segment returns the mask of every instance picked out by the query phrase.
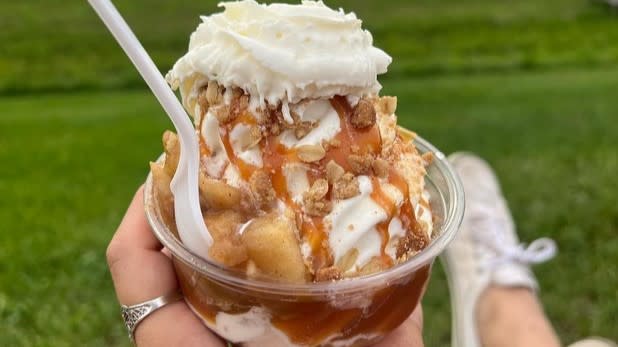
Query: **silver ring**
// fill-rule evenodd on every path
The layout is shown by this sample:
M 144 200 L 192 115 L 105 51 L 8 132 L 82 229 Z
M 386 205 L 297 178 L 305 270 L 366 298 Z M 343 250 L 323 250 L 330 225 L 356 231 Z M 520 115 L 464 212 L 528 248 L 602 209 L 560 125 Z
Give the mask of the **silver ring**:
M 144 302 L 129 306 L 125 305 L 121 305 L 122 312 L 122 316 L 128 331 L 129 338 L 134 342 L 134 332 L 141 321 L 149 315 L 160 308 L 171 303 L 181 300 L 183 297 L 181 292 L 178 291 L 171 294 L 166 295 Z

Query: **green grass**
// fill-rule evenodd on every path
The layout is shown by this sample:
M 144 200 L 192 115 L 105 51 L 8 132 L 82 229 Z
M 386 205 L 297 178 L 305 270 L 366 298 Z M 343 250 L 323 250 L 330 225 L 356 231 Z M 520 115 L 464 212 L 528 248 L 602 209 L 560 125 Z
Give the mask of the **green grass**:
M 121 91 L 27 96 L 0 99 L 3 114 L 0 118 L 0 197 L 0 218 L 3 222 L 0 238 L 0 346 L 50 345 L 55 346 L 127 346 L 104 258 L 104 250 L 135 188 L 144 180 L 148 160 L 155 158 L 160 150 L 159 135 L 169 125 L 153 97 L 146 91 Z M 608 70 L 579 70 L 502 76 L 448 77 L 391 80 L 385 92 L 399 95 L 401 123 L 414 129 L 447 152 L 463 149 L 481 153 L 496 167 L 524 241 L 545 235 L 555 238 L 561 248 L 557 259 L 536 269 L 542 289 L 541 297 L 554 324 L 565 343 L 592 333 L 617 339 L 618 277 L 615 265 L 618 261 L 618 208 L 615 203 L 618 135 L 618 100 L 614 97 L 618 79 L 618 67 Z M 448 346 L 450 331 L 448 292 L 441 269 L 437 267 L 425 301 L 427 346 Z
M 124 331 L 119 322 L 118 308 L 107 270 L 104 254 L 105 248 L 135 188 L 144 180 L 146 160 L 155 157 L 159 147 L 160 132 L 166 125 L 160 111 L 147 92 L 134 93 L 80 94 L 68 96 L 60 94 L 2 100 L 2 116 L 0 120 L 0 157 L 3 164 L 0 170 L 0 217 L 3 221 L 0 236 L 0 346 L 50 345 L 55 346 L 106 346 L 121 345 L 126 340 Z
M 399 95 L 401 123 L 419 132 L 444 151 L 468 150 L 480 153 L 495 166 L 514 214 L 523 241 L 546 235 L 555 238 L 561 250 L 557 259 L 535 269 L 542 287 L 541 298 L 564 343 L 589 335 L 602 335 L 618 340 L 618 237 L 618 207 L 616 203 L 618 158 L 618 15 L 592 0 L 503 1 L 497 0 L 404 0 L 374 1 L 343 0 L 326 2 L 356 12 L 374 34 L 376 44 L 391 53 L 395 60 L 388 75 L 382 79 L 387 94 Z M 160 152 L 160 133 L 171 126 L 135 71 L 84 0 L 69 0 L 53 6 L 46 0 L 0 2 L 0 222 L 0 346 L 128 346 L 103 253 L 135 188 L 144 180 L 148 162 Z M 177 57 L 185 52 L 189 34 L 198 24 L 198 15 L 214 11 L 216 1 L 116 0 L 118 6 L 163 71 L 169 69 Z M 425 301 L 427 346 L 449 346 L 450 328 L 448 292 L 441 268 L 437 265 Z
M 497 0 L 431 0 L 409 1 L 405 0 L 371 1 L 337 0 L 326 3 L 355 11 L 374 35 L 376 44 L 392 54 L 395 59 L 388 76 L 411 76 L 460 73 L 481 73 L 489 71 L 514 71 L 571 67 L 609 66 L 618 62 L 618 15 L 592 0 L 501 1 Z M 25 91 L 94 89 L 100 88 L 139 87 L 143 84 L 131 65 L 84 0 L 68 0 L 54 7 L 44 0 L 8 1 L 0 3 L 0 94 L 17 94 Z M 117 1 L 117 5 L 155 60 L 162 71 L 168 71 L 176 59 L 186 51 L 189 35 L 199 23 L 198 15 L 214 12 L 217 1 L 170 0 L 142 0 L 138 1 Z

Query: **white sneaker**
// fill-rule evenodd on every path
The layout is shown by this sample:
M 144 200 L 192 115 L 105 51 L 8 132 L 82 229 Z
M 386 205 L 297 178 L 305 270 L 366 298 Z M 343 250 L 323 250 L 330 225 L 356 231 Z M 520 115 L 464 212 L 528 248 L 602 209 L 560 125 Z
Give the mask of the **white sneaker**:
M 448 279 L 453 313 L 452 347 L 481 347 L 480 340 L 477 328 L 476 307 L 481 293 L 491 284 L 510 287 L 525 287 L 538 291 L 538 283 L 527 265 L 546 261 L 556 254 L 556 246 L 553 240 L 546 238 L 539 239 L 533 242 L 526 248 L 519 243 L 512 217 L 500 190 L 497 178 L 487 163 L 475 155 L 466 153 L 455 153 L 448 158 L 462 180 L 466 199 L 466 209 L 461 227 L 458 234 L 441 257 Z
M 616 343 L 610 340 L 602 338 L 596 337 L 591 337 L 593 338 L 589 338 L 582 340 L 581 340 L 570 345 L 567 347 L 617 347 Z
M 590 337 L 584 340 L 581 340 L 569 345 L 569 347 L 617 347 L 615 343 L 612 341 L 605 339 L 601 337 Z

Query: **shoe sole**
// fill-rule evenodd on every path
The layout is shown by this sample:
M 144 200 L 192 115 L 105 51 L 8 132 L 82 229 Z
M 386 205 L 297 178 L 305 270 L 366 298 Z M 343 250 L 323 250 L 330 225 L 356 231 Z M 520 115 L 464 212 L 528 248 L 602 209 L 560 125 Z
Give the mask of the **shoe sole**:
M 458 296 L 453 293 L 459 293 L 459 288 L 457 282 L 454 278 L 454 271 L 451 265 L 454 260 L 451 257 L 447 251 L 443 252 L 439 258 L 446 274 L 447 281 L 451 305 L 452 329 L 451 332 L 451 347 L 467 347 L 465 341 L 462 342 L 461 329 L 458 317 L 460 313 L 459 309 L 463 303 L 459 303 Z M 450 154 L 447 158 L 450 164 L 454 164 L 459 158 L 474 154 L 470 152 L 461 151 Z
M 453 271 L 450 265 L 453 260 L 452 260 L 447 252 L 444 252 L 439 258 L 446 274 L 447 281 L 451 305 L 452 328 L 451 333 L 451 347 L 465 347 L 464 343 L 461 339 L 460 333 L 461 329 L 459 325 L 459 320 L 458 318 L 460 313 L 458 308 L 460 307 L 456 294 L 460 291 L 454 278 Z
M 606 339 L 597 337 L 593 337 L 591 338 L 586 338 L 588 339 L 578 341 L 568 346 L 569 347 L 616 347 L 617 345 L 613 341 Z

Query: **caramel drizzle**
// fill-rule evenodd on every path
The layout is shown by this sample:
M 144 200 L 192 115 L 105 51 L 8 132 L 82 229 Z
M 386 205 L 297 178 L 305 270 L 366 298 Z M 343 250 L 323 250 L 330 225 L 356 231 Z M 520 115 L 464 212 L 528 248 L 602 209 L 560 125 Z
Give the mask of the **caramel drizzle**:
M 390 223 L 397 212 L 397 206 L 384 192 L 381 188 L 380 183 L 376 177 L 372 177 L 373 190 L 370 196 L 387 214 L 387 218 L 376 226 L 376 228 L 381 238 L 381 253 L 382 260 L 388 264 L 392 265 L 392 260 L 386 254 L 386 247 L 390 239 L 390 235 L 388 229 Z
M 301 236 L 310 244 L 312 252 L 312 270 L 316 270 L 333 265 L 333 258 L 328 245 L 328 234 L 323 217 L 314 217 L 306 215 L 301 206 L 293 201 L 289 194 L 286 178 L 283 172 L 284 164 L 301 162 L 295 149 L 288 149 L 280 143 L 277 135 L 271 135 L 264 138 L 259 144 L 262 151 L 263 169 L 270 173 L 273 188 L 277 197 L 293 210 L 296 216 L 296 223 L 299 227 Z M 335 137 L 322 160 L 315 163 L 302 163 L 309 167 L 308 174 L 309 183 L 313 184 L 316 179 L 324 177 L 326 164 L 332 160 L 348 171 L 352 171 L 347 158 L 352 154 L 365 155 L 369 154 L 376 155 L 381 152 L 381 138 L 377 124 L 365 129 L 356 129 L 350 122 L 352 108 L 344 97 L 336 96 L 329 101 L 339 115 L 341 130 Z M 389 241 L 388 226 L 393 218 L 399 216 L 406 231 L 419 230 L 409 197 L 408 183 L 391 167 L 387 181 L 399 189 L 404 194 L 404 201 L 400 208 L 383 192 L 377 178 L 372 178 L 373 191 L 370 197 L 387 212 L 387 219 L 376 226 L 381 238 L 381 259 L 391 266 L 393 261 L 386 253 L 386 247 Z M 242 178 L 247 182 L 253 173 L 260 168 L 245 162 L 235 154 L 231 144 L 230 133 L 237 124 L 256 125 L 257 121 L 246 109 L 231 122 L 220 126 L 219 130 L 224 148 L 231 163 L 237 167 Z M 210 155 L 205 140 L 200 135 L 200 147 L 202 155 Z M 205 115 L 201 120 L 198 132 L 201 132 Z
M 373 191 L 370 196 L 387 214 L 387 218 L 382 222 L 378 224 L 376 228 L 381 236 L 381 256 L 383 261 L 390 266 L 394 261 L 386 254 L 386 247 L 390 239 L 388 228 L 393 218 L 399 217 L 402 221 L 402 225 L 406 231 L 410 230 L 412 219 L 407 217 L 405 223 L 401 215 L 407 214 L 407 208 L 405 213 L 402 206 L 412 206 L 409 196 L 409 186 L 403 177 L 393 168 L 391 168 L 386 181 L 397 188 L 403 195 L 404 199 L 401 205 L 401 210 L 382 189 L 379 181 L 377 177 L 372 178 Z M 416 223 L 415 216 L 412 217 Z
M 350 118 L 353 111 L 345 97 L 340 96 L 336 96 L 329 101 L 340 117 L 341 130 L 330 143 L 336 143 L 327 152 L 325 158 L 321 161 L 325 164 L 332 160 L 342 167 L 346 171 L 351 171 L 351 167 L 348 158 L 350 154 L 379 154 L 381 150 L 381 138 L 378 126 L 375 124 L 367 129 L 357 129 L 351 125 Z M 358 147 L 359 153 L 353 153 L 352 148 L 354 146 Z

